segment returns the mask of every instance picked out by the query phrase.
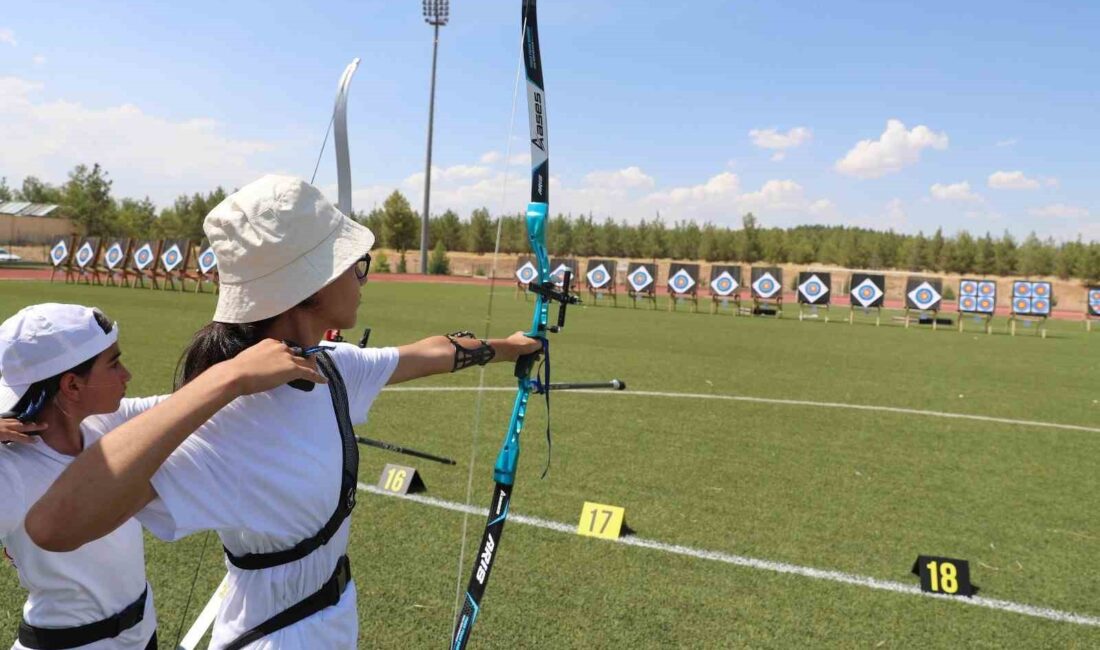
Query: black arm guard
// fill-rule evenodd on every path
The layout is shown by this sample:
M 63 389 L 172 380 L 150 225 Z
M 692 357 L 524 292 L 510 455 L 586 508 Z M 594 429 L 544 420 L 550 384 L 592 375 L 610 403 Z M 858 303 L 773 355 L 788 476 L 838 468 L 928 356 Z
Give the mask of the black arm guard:
M 484 340 L 479 340 L 481 345 L 470 350 L 459 343 L 457 339 L 476 339 L 475 335 L 468 331 L 460 331 L 445 335 L 455 349 L 453 366 L 451 372 L 455 372 L 476 365 L 485 365 L 495 357 L 495 349 Z

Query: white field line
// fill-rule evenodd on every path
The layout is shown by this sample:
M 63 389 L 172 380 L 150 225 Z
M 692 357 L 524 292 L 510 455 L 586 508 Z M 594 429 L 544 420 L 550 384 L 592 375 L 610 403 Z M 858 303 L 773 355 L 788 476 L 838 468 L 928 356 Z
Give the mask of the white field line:
M 624 391 L 569 391 L 568 394 L 596 394 L 602 396 L 678 398 L 746 402 L 781 405 L 858 410 L 943 418 L 969 420 L 1021 426 L 1059 429 L 1095 433 L 1100 433 L 1100 428 L 1078 425 L 1014 419 L 968 414 L 924 410 L 885 406 L 756 397 L 733 395 L 666 392 L 650 391 L 632 391 L 628 389 Z M 385 389 L 384 392 L 478 392 L 478 387 L 395 387 Z M 486 387 L 482 390 L 496 392 L 513 392 L 517 389 L 513 387 Z
M 978 596 L 970 597 L 952 597 L 922 592 L 918 586 L 853 574 L 748 557 L 672 544 L 638 537 L 632 535 L 608 541 L 625 545 L 754 569 L 846 584 L 913 596 L 937 599 L 947 602 L 976 606 L 1060 622 L 1096 627 L 1100 627 L 1100 617 Z M 359 481 L 358 488 L 373 494 L 403 499 L 456 512 L 488 517 L 487 509 L 420 495 L 396 495 Z M 510 521 L 567 534 L 576 534 L 576 526 L 512 512 L 508 515 Z

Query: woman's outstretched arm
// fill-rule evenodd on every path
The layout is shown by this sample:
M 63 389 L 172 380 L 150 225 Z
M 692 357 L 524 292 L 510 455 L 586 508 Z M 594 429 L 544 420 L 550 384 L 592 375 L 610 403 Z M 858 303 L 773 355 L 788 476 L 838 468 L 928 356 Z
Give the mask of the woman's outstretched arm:
M 32 507 L 26 516 L 25 527 L 32 540 L 45 550 L 56 552 L 72 551 L 111 532 L 147 505 L 156 495 L 149 480 L 173 451 L 193 432 L 222 408 L 239 396 L 265 391 L 296 379 L 325 383 L 312 360 L 295 356 L 285 344 L 266 338 L 232 359 L 216 364 L 171 395 L 168 399 L 111 431 L 81 453 Z

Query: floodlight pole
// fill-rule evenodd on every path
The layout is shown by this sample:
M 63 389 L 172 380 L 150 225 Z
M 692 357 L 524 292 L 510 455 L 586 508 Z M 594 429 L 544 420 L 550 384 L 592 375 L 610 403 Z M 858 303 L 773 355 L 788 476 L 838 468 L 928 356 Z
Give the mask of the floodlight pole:
M 421 220 L 420 257 L 419 272 L 427 275 L 428 241 L 430 197 L 432 144 L 433 140 L 435 83 L 439 33 L 439 28 L 447 24 L 449 17 L 449 0 L 423 0 L 423 11 L 425 22 L 433 26 L 434 31 L 432 67 L 430 87 L 429 116 L 426 159 L 424 201 Z

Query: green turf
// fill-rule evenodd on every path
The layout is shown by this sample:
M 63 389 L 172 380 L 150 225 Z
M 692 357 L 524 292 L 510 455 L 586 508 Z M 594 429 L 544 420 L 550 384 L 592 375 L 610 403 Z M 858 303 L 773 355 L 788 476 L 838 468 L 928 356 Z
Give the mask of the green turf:
M 713 400 L 559 393 L 553 398 L 554 450 L 551 474 L 539 481 L 545 457 L 544 408 L 533 399 L 512 511 L 574 524 L 585 500 L 621 505 L 640 538 L 914 584 L 909 569 L 918 552 L 967 558 L 982 596 L 1100 616 L 1100 519 L 1095 511 L 1100 433 L 876 412 Z M 781 320 L 623 308 L 579 307 L 554 343 L 555 380 L 625 379 L 633 390 L 723 394 L 892 406 L 1100 427 L 1100 333 L 1086 334 L 1081 323 L 1052 322 L 1048 338 L 1006 335 L 1000 318 L 994 335 L 868 323 L 798 322 L 793 308 Z M 473 647 L 1100 647 L 1100 629 L 678 556 L 509 523 L 473 637 Z M 450 634 L 463 515 L 386 497 L 364 496 L 355 514 L 351 554 L 358 587 L 362 647 L 443 647 Z M 4 282 L 0 287 L 0 315 L 36 301 L 59 300 L 98 305 L 120 323 L 124 359 L 134 372 L 132 395 L 165 391 L 179 352 L 190 334 L 212 314 L 213 296 L 141 290 Z M 450 468 L 367 449 L 360 479 L 373 485 L 386 461 L 417 465 L 433 497 L 464 502 L 477 394 L 388 392 L 377 400 L 363 434 L 454 457 L 460 465 Z M 359 320 L 373 328 L 372 344 L 394 344 L 464 327 L 484 332 L 487 290 L 478 286 L 375 283 L 367 286 Z M 203 537 L 197 536 L 174 545 L 149 541 L 146 555 L 166 647 L 174 638 Z M 510 394 L 483 395 L 474 477 L 474 503 L 484 506 L 492 490 L 491 465 L 508 419 Z M 505 286 L 497 295 L 491 325 L 494 336 L 526 327 L 531 307 Z M 13 570 L 0 571 L 0 638 L 13 638 L 21 596 Z M 196 599 L 186 617 L 189 625 L 224 572 L 213 541 L 202 562 Z M 476 370 L 419 382 L 423 386 L 476 386 Z M 510 385 L 510 370 L 497 365 L 486 372 L 491 385 Z M 485 520 L 471 516 L 468 546 L 476 546 Z M 473 561 L 469 547 L 460 578 L 464 587 Z

